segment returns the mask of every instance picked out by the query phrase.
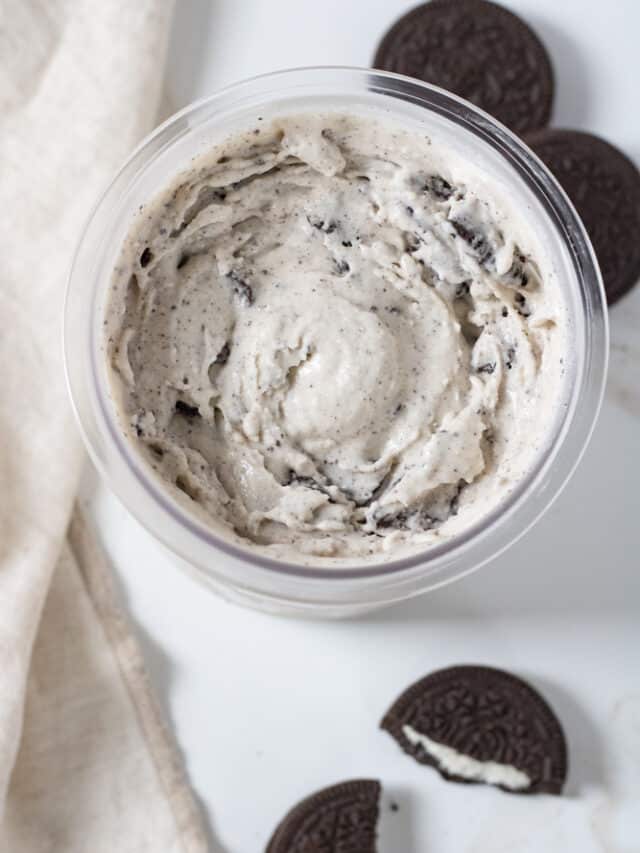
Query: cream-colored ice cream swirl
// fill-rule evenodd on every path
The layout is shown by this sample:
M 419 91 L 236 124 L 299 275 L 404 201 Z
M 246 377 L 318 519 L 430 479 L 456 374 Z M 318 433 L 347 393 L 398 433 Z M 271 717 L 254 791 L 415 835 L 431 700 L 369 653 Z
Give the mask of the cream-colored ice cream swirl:
M 545 280 L 543 259 L 533 255 L 523 227 L 486 192 L 486 183 L 420 136 L 374 119 L 337 114 L 291 116 L 241 134 L 179 176 L 169 189 L 142 210 L 132 228 L 116 270 L 106 317 L 106 346 L 119 413 L 128 436 L 174 494 L 213 524 L 255 544 L 322 556 L 368 555 L 438 538 L 461 529 L 491 507 L 522 475 L 547 432 L 561 383 L 564 333 L 563 305 L 553 280 Z

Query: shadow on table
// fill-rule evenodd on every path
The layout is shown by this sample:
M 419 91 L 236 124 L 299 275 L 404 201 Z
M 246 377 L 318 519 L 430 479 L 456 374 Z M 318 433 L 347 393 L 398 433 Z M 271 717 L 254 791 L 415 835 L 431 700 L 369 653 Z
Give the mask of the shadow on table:
M 413 818 L 416 806 L 414 802 L 415 794 L 409 788 L 392 785 L 384 787 L 380 803 L 379 836 L 378 848 L 382 851 L 402 851 L 402 853 L 423 853 L 418 849 L 415 833 L 415 824 Z M 420 801 L 420 810 L 424 812 L 424 803 Z
M 133 628 L 142 650 L 143 657 L 155 697 L 160 707 L 163 717 L 167 722 L 170 731 L 174 732 L 176 728 L 172 719 L 169 700 L 174 679 L 174 670 L 169 659 L 140 624 L 134 623 Z M 208 850 L 212 853 L 233 853 L 219 843 L 216 837 L 209 812 L 196 791 L 191 789 L 192 794 L 198 806 L 207 838 Z M 121 584 L 118 583 L 121 602 L 124 610 L 129 614 L 129 618 L 133 623 L 132 611 L 128 603 L 126 593 Z M 181 760 L 185 766 L 184 757 L 180 745 L 174 742 L 174 747 L 177 751 Z M 113 577 L 118 581 L 117 573 L 113 570 Z
M 540 678 L 535 674 L 524 673 L 523 677 L 545 697 L 561 722 L 567 741 L 568 765 L 568 775 L 564 795 L 573 798 L 583 795 L 586 788 L 595 787 L 606 790 L 608 785 L 605 748 L 597 728 L 579 704 L 564 687 L 544 678 Z
M 589 90 L 589 63 L 572 37 L 570 32 L 559 28 L 551 21 L 535 16 L 527 17 L 527 22 L 535 31 L 546 47 L 551 57 L 554 73 L 555 97 L 551 125 L 564 128 L 585 128 L 589 126 L 590 116 L 590 106 L 593 101 L 592 94 Z
M 193 92 L 197 91 L 199 76 L 207 64 L 207 54 L 210 49 L 210 34 L 209 23 L 215 13 L 216 4 L 208 0 L 181 0 L 175 7 L 167 49 L 168 57 L 165 67 L 165 76 L 162 87 L 164 106 L 162 118 L 186 106 L 193 98 Z M 172 79 L 173 85 L 169 92 L 168 79 Z
M 627 612 L 640 601 L 640 574 L 635 557 L 640 544 L 636 502 L 628 485 L 640 479 L 640 456 L 637 452 L 638 420 L 612 400 L 606 399 L 594 436 L 576 472 L 561 495 L 538 523 L 510 549 L 468 577 L 428 594 L 364 616 L 364 622 L 381 623 L 487 619 L 497 615 L 521 617 L 571 613 L 599 617 L 608 612 Z

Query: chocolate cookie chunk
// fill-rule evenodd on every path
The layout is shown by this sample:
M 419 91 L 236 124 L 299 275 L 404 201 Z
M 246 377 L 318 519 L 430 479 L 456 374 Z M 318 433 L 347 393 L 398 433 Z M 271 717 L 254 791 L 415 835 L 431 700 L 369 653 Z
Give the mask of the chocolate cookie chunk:
M 397 21 L 381 41 L 373 61 L 373 67 L 411 76 L 444 88 L 474 103 L 520 134 L 547 126 L 550 117 L 553 97 L 553 71 L 546 49 L 529 27 L 517 16 L 500 6 L 486 0 L 432 0 L 411 11 Z
M 277 827 L 266 849 L 266 853 L 375 853 L 381 784 L 374 780 L 352 780 L 323 789 L 303 800 L 290 811 Z
M 605 141 L 591 134 L 575 131 L 550 129 L 526 136 L 526 142 L 550 169 L 564 189 L 580 215 L 593 245 L 600 267 L 609 305 L 616 301 L 635 285 L 640 276 L 640 173 L 634 164 L 620 151 Z
M 512 793 L 561 793 L 567 775 L 567 760 L 565 738 L 559 722 L 546 702 L 534 689 L 518 678 L 501 670 L 480 666 L 457 666 L 432 673 L 406 690 L 393 705 L 382 720 L 381 727 L 390 733 L 403 750 L 420 762 L 434 767 L 445 780 L 468 783 L 487 783 Z

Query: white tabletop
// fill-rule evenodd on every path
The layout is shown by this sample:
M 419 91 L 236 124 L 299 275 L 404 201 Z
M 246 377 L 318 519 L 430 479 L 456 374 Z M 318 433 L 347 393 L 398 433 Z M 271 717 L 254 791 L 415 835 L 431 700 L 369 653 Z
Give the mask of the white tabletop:
M 88 469 L 81 490 L 114 565 L 142 641 L 154 685 L 176 731 L 192 781 L 210 821 L 213 853 L 260 853 L 276 823 L 296 801 L 319 787 L 359 775 L 379 778 L 385 787 L 379 853 L 563 853 L 640 852 L 640 516 L 640 287 L 611 310 L 612 362 L 605 404 L 593 441 L 576 475 L 547 516 L 512 549 L 473 576 L 430 595 L 350 623 L 307 623 L 273 618 L 222 602 L 186 577 Z M 566 797 L 510 797 L 490 787 L 451 785 L 405 756 L 377 725 L 386 708 L 407 684 L 436 668 L 463 662 L 480 662 L 510 669 L 530 680 L 549 698 L 567 729 L 571 766 Z M 368 65 L 378 39 L 396 16 L 413 4 L 394 0 L 178 0 L 165 89 L 172 110 L 237 79 L 282 67 L 315 64 Z M 506 4 L 531 22 L 550 49 L 558 78 L 554 124 L 593 130 L 609 138 L 640 163 L 640 111 L 638 107 L 640 4 L 635 0 L 512 0 Z

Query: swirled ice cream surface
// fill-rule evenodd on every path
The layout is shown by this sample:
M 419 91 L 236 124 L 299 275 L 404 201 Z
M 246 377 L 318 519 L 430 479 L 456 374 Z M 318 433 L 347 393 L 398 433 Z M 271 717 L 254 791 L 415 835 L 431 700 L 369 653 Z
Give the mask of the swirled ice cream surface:
M 106 309 L 104 343 L 117 415 L 128 441 L 154 470 L 160 482 L 183 506 L 229 539 L 275 556 L 308 562 L 385 559 L 441 541 L 463 530 L 499 504 L 528 471 L 548 436 L 562 398 L 567 344 L 566 309 L 555 274 L 522 209 L 474 165 L 421 134 L 373 117 L 336 113 L 302 114 L 257 123 L 197 160 L 137 214 L 118 260 Z

